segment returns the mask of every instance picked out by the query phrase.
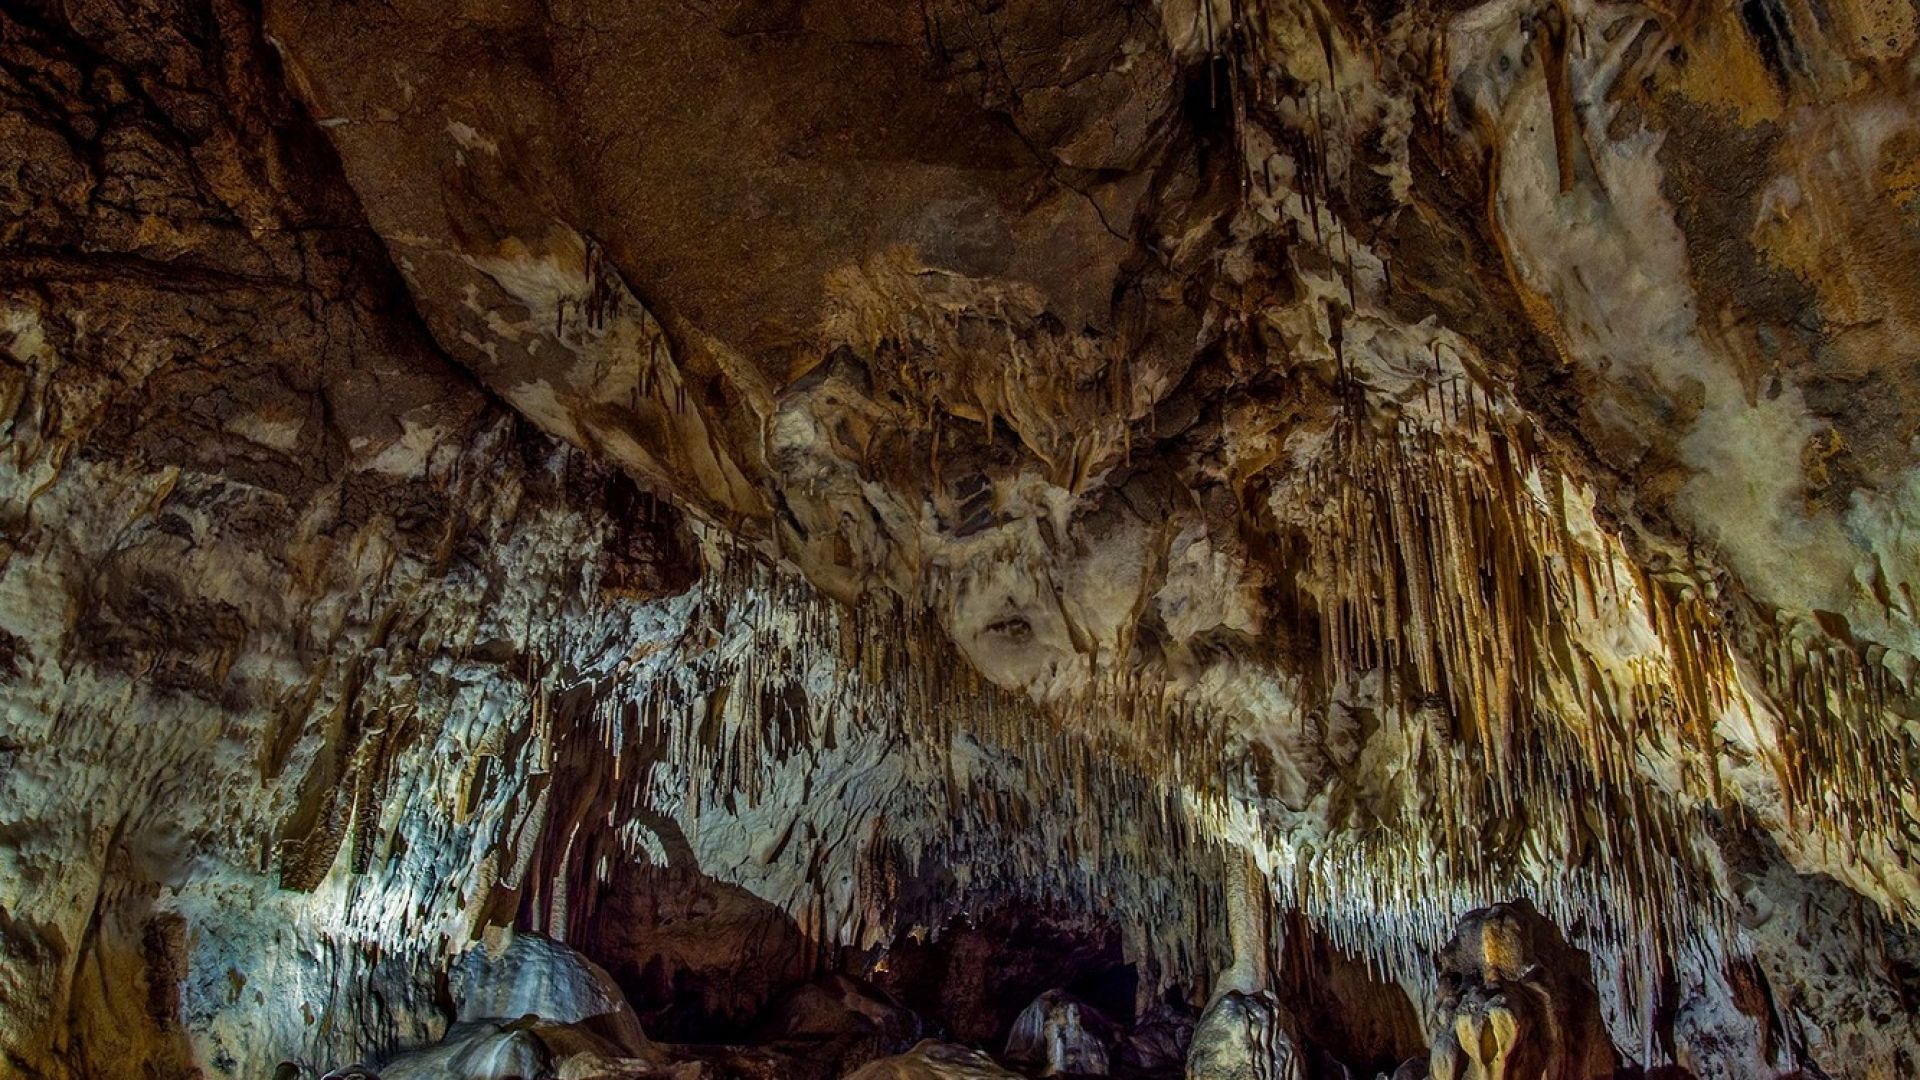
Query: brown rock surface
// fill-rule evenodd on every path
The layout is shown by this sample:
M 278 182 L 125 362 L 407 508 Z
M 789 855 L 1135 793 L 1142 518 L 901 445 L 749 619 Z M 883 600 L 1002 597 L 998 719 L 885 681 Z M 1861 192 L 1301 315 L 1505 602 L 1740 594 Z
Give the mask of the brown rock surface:
M 1431 1055 L 1430 1070 L 1436 1080 L 1506 1080 L 1519 1077 L 1580 1080 L 1614 1075 L 1614 1052 L 1601 1016 L 1588 960 L 1566 944 L 1557 931 L 1527 905 L 1498 905 L 1468 915 L 1440 959 L 1440 988 L 1436 1007 L 1442 1024 Z

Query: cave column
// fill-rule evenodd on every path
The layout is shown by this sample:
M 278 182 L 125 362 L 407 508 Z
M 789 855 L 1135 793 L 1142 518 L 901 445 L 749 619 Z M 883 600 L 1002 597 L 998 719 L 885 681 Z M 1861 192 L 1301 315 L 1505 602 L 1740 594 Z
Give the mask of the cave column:
M 1216 976 L 1212 990 L 1214 1000 L 1229 992 L 1252 994 L 1269 989 L 1271 981 L 1271 935 L 1272 923 L 1267 883 L 1250 855 L 1243 852 L 1238 866 L 1229 866 L 1224 882 L 1225 904 L 1232 955 L 1230 966 Z

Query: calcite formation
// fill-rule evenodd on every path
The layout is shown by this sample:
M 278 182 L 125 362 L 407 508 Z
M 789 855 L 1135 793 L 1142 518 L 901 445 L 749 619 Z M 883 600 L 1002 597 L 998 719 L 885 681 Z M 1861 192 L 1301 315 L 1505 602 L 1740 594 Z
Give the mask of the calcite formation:
M 982 1077 L 1073 1071 L 1139 1077 L 1602 1077 L 1904 1077 L 1920 1073 L 1920 623 L 1920 16 L 1910 4 L 1848 0 L 1673 4 L 1563 0 L 737 0 L 387 0 L 15 0 L 0 15 L 0 1076 L 195 1077 Z
M 1005 1058 L 1044 1076 L 1075 1075 L 1107 1075 L 1113 1070 L 1109 1045 L 1114 1042 L 1115 1025 L 1093 1006 L 1064 991 L 1050 990 L 1037 997 L 1015 1020 L 1005 1048 Z
M 1498 905 L 1469 916 L 1442 955 L 1440 988 L 1436 1003 L 1443 1022 L 1432 1051 L 1431 1072 L 1439 1080 L 1498 1080 L 1505 1077 L 1584 1077 L 1607 1074 L 1612 1068 L 1612 1048 L 1599 1013 L 1597 995 L 1586 970 L 1554 930 L 1526 908 Z
M 1306 1080 L 1308 1073 L 1301 1027 L 1288 1009 L 1267 989 L 1251 994 L 1229 989 L 1213 1002 L 1195 1028 L 1185 1070 L 1188 1080 Z

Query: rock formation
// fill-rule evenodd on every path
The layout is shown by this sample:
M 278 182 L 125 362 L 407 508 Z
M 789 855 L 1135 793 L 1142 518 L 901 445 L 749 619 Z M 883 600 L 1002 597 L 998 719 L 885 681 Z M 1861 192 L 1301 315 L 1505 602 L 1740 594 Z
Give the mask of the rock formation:
M 1598 998 L 1590 978 L 1591 966 L 1534 912 L 1523 906 L 1499 905 L 1470 914 L 1442 955 L 1437 1010 L 1441 1026 L 1434 1043 L 1429 1069 L 1435 1080 L 1502 1080 L 1521 1077 L 1575 1080 L 1614 1075 L 1614 1052 L 1599 1011 Z
M 1248 994 L 1234 989 L 1221 996 L 1204 1013 L 1194 1031 L 1185 1070 L 1186 1080 L 1306 1080 L 1308 1073 L 1301 1029 L 1293 1015 L 1267 991 Z
M 1006 1060 L 1037 1071 L 1042 1076 L 1074 1075 L 1105 1076 L 1112 1072 L 1109 1048 L 1116 1032 L 1113 1022 L 1089 1004 L 1064 991 L 1051 990 L 1036 998 L 1016 1019 L 1004 1051 Z
M 1413 1057 L 1441 1076 L 1905 1077 L 1920 1072 L 1920 441 L 1920 12 L 1902 2 L 1754 0 L 1719 6 L 1561 0 L 700 0 L 654 4 L 583 0 L 13 0 L 0 27 L 0 1077 L 348 1076 L 989 1077 L 1089 1061 L 1002 1051 L 1041 993 L 1109 1015 L 1112 1076 L 1389 1075 Z M 1049 1008 L 1040 1041 L 1086 1047 Z

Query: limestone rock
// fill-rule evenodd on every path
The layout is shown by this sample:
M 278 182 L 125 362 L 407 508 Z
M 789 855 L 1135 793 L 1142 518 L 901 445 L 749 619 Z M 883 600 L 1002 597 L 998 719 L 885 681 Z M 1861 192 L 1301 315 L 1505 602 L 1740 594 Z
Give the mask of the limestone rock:
M 1081 988 L 1083 1000 L 1097 997 L 1097 1007 L 1124 1016 L 1138 982 L 1130 982 L 1121 930 L 1111 921 L 1018 901 L 977 907 L 931 934 L 894 942 L 885 959 L 885 970 L 874 975 L 879 984 L 952 1038 L 983 1046 L 1004 1047 L 1017 1019 L 1037 997 L 1064 984 Z
M 379 1060 L 611 1070 L 821 1075 L 883 1046 L 862 1033 L 750 1043 L 769 1003 L 821 975 L 871 976 L 959 1041 L 996 1047 L 1035 993 L 1063 985 L 1146 1033 L 1139 1002 L 1226 992 L 1194 1037 L 1194 1057 L 1296 1070 L 1302 1052 L 1379 1069 L 1431 1033 L 1436 1074 L 1920 1075 L 1920 393 L 1920 16 L 1902 2 L 1777 0 L 1685 5 L 1523 0 L 703 0 L 681 4 L 562 0 L 19 0 L 0 6 L 0 1071 L 53 1080 L 132 1075 L 230 1080 Z M 507 931 L 581 953 L 539 952 L 452 989 Z M 674 1050 L 642 1056 L 635 1015 Z
M 1193 1036 L 1196 1019 L 1188 1009 L 1176 1009 L 1163 1002 L 1157 1002 L 1136 1019 L 1131 1031 L 1127 1033 L 1118 1051 L 1118 1063 L 1123 1067 L 1144 1074 L 1178 1073 L 1184 1068 Z
M 917 1015 L 872 986 L 843 975 L 830 975 L 798 986 L 777 1000 L 755 1027 L 755 1040 L 782 1048 L 838 1077 L 873 1059 L 906 1051 L 921 1040 L 924 1025 Z
M 1119 1033 L 1113 1022 L 1089 1004 L 1064 991 L 1050 990 L 1040 995 L 1018 1015 L 1007 1041 L 1004 1056 L 1008 1062 L 1037 1070 L 1043 1077 L 1064 1074 L 1105 1076 L 1110 1072 L 1110 1058 Z
M 564 945 L 529 933 L 496 935 L 462 954 L 452 965 L 447 978 L 457 1022 L 510 1021 L 530 1016 L 550 1023 L 579 1026 L 600 1033 L 628 1053 L 640 1053 L 648 1044 L 638 1019 L 617 986 L 603 969 Z
M 1496 906 L 1469 914 L 1441 957 L 1441 989 L 1436 1003 L 1441 1027 L 1433 1045 L 1429 1067 L 1436 1080 L 1514 1080 L 1541 1076 L 1550 1080 L 1588 1080 L 1614 1074 L 1614 1050 L 1601 1017 L 1587 959 L 1564 942 L 1558 931 L 1524 904 Z
M 1293 1016 L 1267 991 L 1248 993 L 1236 990 L 1221 994 L 1203 1013 L 1195 1028 L 1186 1065 L 1185 1080 L 1307 1080 L 1307 1056 Z
M 434 1046 L 404 1053 L 384 1063 L 380 1069 L 381 1080 L 519 1080 L 552 1075 L 555 1065 L 550 1051 L 526 1025 L 476 1021 L 455 1024 L 441 1042 Z
M 810 948 L 790 914 L 750 890 L 700 873 L 692 858 L 684 855 L 679 866 L 657 866 L 644 859 L 615 872 L 599 917 L 580 934 L 581 945 L 601 959 L 628 992 L 649 1033 L 671 1041 L 697 1040 L 703 1026 L 748 1028 L 785 989 L 803 983 L 810 974 Z M 672 823 L 660 823 L 662 845 L 679 841 Z

